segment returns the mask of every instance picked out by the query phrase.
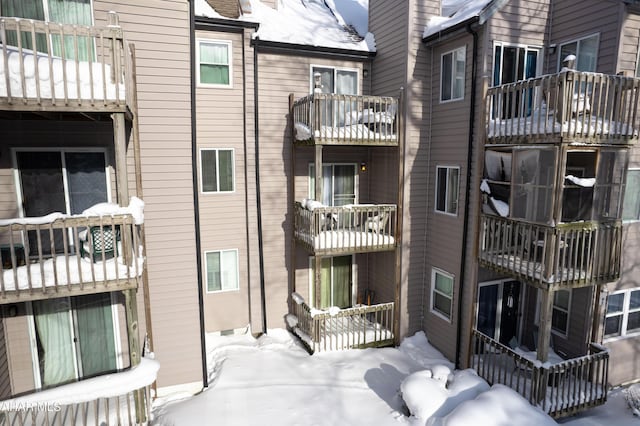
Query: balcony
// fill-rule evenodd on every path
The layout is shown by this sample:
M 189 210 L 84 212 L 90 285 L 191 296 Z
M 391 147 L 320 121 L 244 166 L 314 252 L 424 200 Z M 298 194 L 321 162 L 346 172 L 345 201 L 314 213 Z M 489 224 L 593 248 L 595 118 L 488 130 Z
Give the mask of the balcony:
M 385 204 L 369 204 L 347 205 L 338 207 L 322 206 L 309 208 L 301 202 L 296 202 L 294 208 L 294 236 L 310 254 L 323 256 L 394 250 L 396 245 L 395 232 L 397 217 L 397 209 L 395 205 Z
M 626 145 L 637 142 L 639 135 L 639 127 L 638 105 L 640 101 L 640 80 L 634 78 L 612 75 L 566 70 L 558 73 L 489 88 L 486 97 L 487 144 L 529 144 L 574 142 L 592 144 Z
M 287 325 L 291 331 L 301 339 L 311 353 L 318 351 L 345 350 L 355 348 L 380 347 L 393 345 L 394 302 L 371 305 L 360 305 L 346 309 L 332 308 L 325 310 L 320 310 L 309 307 L 299 294 L 293 292 L 293 313 L 286 316 Z
M 60 214 L 53 214 L 42 218 L 15 219 L 0 221 L 1 260 L 0 267 L 0 303 L 12 303 L 59 297 L 137 288 L 144 264 L 141 242 L 140 228 L 131 214 L 121 214 L 110 216 L 64 216 Z
M 315 93 L 296 100 L 292 104 L 292 112 L 294 131 L 294 143 L 302 145 L 347 145 L 398 146 L 398 102 L 397 98 L 387 97 L 367 96 Z
M 568 288 L 600 284 L 616 280 L 619 276 L 622 245 L 622 221 L 598 222 L 580 222 L 559 224 L 554 227 L 501 217 L 482 214 L 480 224 L 480 248 L 479 261 L 482 266 L 510 275 L 540 288 L 547 288 L 551 286 L 558 288 Z
M 98 111 L 125 112 L 132 98 L 133 82 L 132 54 L 124 41 L 122 31 L 118 24 L 117 16 L 112 11 L 109 16 L 111 26 L 102 27 L 70 25 L 6 17 L 0 18 L 0 106 L 1 110 L 32 111 Z
M 592 343 L 588 354 L 577 358 L 544 363 L 531 358 L 530 353 L 511 349 L 490 338 L 476 330 L 472 330 L 472 344 L 471 367 L 475 369 L 479 375 L 492 385 L 497 383 L 505 385 L 516 391 L 531 403 L 555 418 L 568 416 L 605 403 L 607 396 L 607 384 L 609 355 L 605 347 Z

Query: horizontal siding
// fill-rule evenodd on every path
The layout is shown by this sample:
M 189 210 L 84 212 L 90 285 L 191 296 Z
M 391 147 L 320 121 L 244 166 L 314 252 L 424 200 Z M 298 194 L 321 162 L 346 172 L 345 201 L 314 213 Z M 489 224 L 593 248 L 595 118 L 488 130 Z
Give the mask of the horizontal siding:
M 184 0 L 145 0 L 134 3 L 122 0 L 112 1 L 95 0 L 94 15 L 96 23 L 105 23 L 107 10 L 117 11 L 127 41 L 135 43 L 137 64 L 137 91 L 139 102 L 139 123 L 147 241 L 147 259 L 155 353 L 162 363 L 157 382 L 159 387 L 198 381 L 202 378 L 198 308 L 198 290 L 195 257 L 194 221 L 191 155 L 191 114 L 189 62 L 189 3 Z M 172 161 L 162 152 L 165 148 L 170 150 Z M 166 265 L 172 265 L 171 271 L 166 271 Z M 160 103 L 158 94 L 164 94 Z
M 629 13 L 626 14 L 623 22 L 622 35 L 619 47 L 618 72 L 624 72 L 628 75 L 635 76 L 636 66 L 638 59 L 638 54 L 640 47 L 640 15 Z

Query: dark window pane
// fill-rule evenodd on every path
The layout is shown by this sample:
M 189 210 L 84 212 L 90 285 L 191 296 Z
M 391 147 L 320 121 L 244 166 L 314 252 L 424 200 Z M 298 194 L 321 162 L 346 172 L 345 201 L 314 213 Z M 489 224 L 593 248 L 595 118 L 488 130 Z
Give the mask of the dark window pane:
M 562 332 L 563 334 L 567 332 L 568 313 L 564 312 L 554 309 L 552 317 L 552 328 L 557 331 Z
M 434 293 L 434 309 L 439 312 L 443 314 L 448 318 L 450 318 L 451 312 L 451 299 L 437 293 Z
M 630 293 L 630 296 L 629 309 L 633 310 L 634 309 L 640 308 L 640 290 L 635 290 Z
M 212 252 L 206 254 L 207 281 L 207 290 L 211 292 L 212 291 L 219 291 L 222 289 L 221 274 L 220 256 L 220 252 Z
M 614 316 L 606 318 L 605 323 L 605 336 L 609 337 L 612 336 L 619 336 L 620 334 L 622 316 Z
M 442 56 L 442 57 L 441 94 L 441 100 L 451 100 L 452 80 L 452 59 L 453 53 L 448 54 Z
M 626 332 L 629 333 L 640 331 L 640 312 L 633 312 L 629 314 L 627 322 L 627 328 Z
M 220 191 L 234 191 L 233 166 L 233 150 L 218 150 L 219 162 L 219 169 Z
M 201 153 L 201 163 L 202 185 L 202 192 L 213 192 L 218 190 L 217 177 L 216 150 L 202 150 Z
M 624 293 L 620 293 L 616 294 L 608 295 L 607 313 L 612 314 L 610 313 L 622 312 L 623 308 L 624 300 Z
M 439 211 L 445 211 L 446 205 L 446 194 L 447 172 L 446 168 L 437 168 L 436 186 L 437 190 L 436 209 Z

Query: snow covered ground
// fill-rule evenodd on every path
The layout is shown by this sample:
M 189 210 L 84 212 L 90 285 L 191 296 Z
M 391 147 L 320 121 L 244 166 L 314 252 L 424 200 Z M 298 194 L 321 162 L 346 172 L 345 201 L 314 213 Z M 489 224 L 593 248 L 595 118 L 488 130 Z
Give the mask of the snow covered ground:
M 170 398 L 156 400 L 154 424 L 172 426 L 209 424 L 232 425 L 276 424 L 281 425 L 425 425 L 429 426 L 540 425 L 556 425 L 552 419 L 533 407 L 508 388 L 499 385 L 490 387 L 470 370 L 451 372 L 452 365 L 429 343 L 422 332 L 404 340 L 399 348 L 369 349 L 322 353 L 309 356 L 285 330 L 270 330 L 268 334 L 256 340 L 250 336 L 210 337 L 207 343 L 211 383 L 209 389 L 193 397 L 177 401 Z M 627 408 L 623 391 L 614 391 L 608 404 L 560 422 L 572 426 L 608 425 L 613 426 L 639 426 L 640 420 Z M 406 407 L 411 407 L 413 416 Z

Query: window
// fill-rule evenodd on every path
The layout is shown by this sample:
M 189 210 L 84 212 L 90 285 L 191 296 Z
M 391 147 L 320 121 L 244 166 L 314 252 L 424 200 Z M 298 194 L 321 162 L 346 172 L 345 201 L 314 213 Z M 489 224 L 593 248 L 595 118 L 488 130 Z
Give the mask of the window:
M 464 98 L 466 50 L 464 47 L 442 54 L 441 69 L 441 101 L 450 101 L 462 99 Z
M 315 89 L 316 79 L 316 74 L 320 76 L 321 93 L 349 95 L 358 95 L 358 71 L 350 69 L 340 69 L 329 67 L 312 66 L 311 70 L 310 89 L 312 93 Z M 321 100 L 318 110 L 320 114 L 320 121 L 323 125 L 333 127 L 340 127 L 345 125 L 345 116 L 359 109 L 356 101 L 351 102 L 347 99 L 335 99 L 333 100 Z
M 556 290 L 553 295 L 552 318 L 552 322 L 551 326 L 552 330 L 565 336 L 568 334 L 569 316 L 571 293 L 569 290 Z
M 459 183 L 459 168 L 455 167 L 437 166 L 436 187 L 436 211 L 456 215 L 457 215 Z
M 239 289 L 238 272 L 238 253 L 237 249 L 205 252 L 206 274 L 206 278 L 207 292 L 212 292 L 233 291 Z
M 206 193 L 213 192 L 234 192 L 234 149 L 203 149 L 200 151 L 201 161 L 201 180 L 202 192 Z
M 452 315 L 453 291 L 454 277 L 446 272 L 435 269 L 432 269 L 432 283 L 431 306 L 431 311 L 439 316 L 450 321 Z
M 494 69 L 493 82 L 494 86 L 510 83 L 535 77 L 537 75 L 539 48 L 509 46 L 496 43 L 494 55 Z
M 631 220 L 635 221 L 640 220 L 640 169 L 629 169 L 627 175 L 627 180 L 624 194 L 623 215 L 623 220 Z
M 357 167 L 356 164 L 325 164 L 323 166 L 322 191 L 322 197 L 319 201 L 328 206 L 340 206 L 357 203 L 356 190 Z M 309 194 L 310 198 L 315 199 L 315 166 L 311 163 L 309 171 Z
M 562 61 L 569 55 L 573 54 L 577 58 L 575 66 L 576 70 L 581 71 L 592 72 L 596 71 L 599 38 L 598 33 L 590 36 L 571 42 L 560 45 L 560 53 L 558 57 L 558 70 L 562 69 L 563 65 Z
M 608 296 L 604 332 L 605 338 L 622 337 L 633 335 L 640 333 L 640 289 L 637 288 L 613 293 Z
M 198 74 L 197 80 L 200 86 L 226 87 L 231 87 L 231 41 L 222 41 L 198 40 Z
M 352 304 L 353 257 L 350 255 L 322 258 L 321 263 L 321 270 L 319 306 L 316 306 L 316 300 L 314 296 L 315 287 L 314 283 L 315 275 L 315 262 L 313 258 L 310 258 L 311 267 L 310 270 L 310 293 L 314 306 L 320 309 L 326 309 L 333 306 L 341 308 L 349 308 Z
M 92 24 L 92 13 L 91 0 L 0 0 L 0 16 L 25 18 L 44 21 L 88 26 Z M 78 37 L 79 60 L 88 60 L 95 58 L 95 46 L 84 37 Z M 76 43 L 73 36 L 65 36 L 64 49 L 65 57 L 71 59 L 75 58 L 75 49 Z M 35 38 L 37 50 L 41 52 L 48 52 L 47 36 L 43 33 L 37 33 Z M 51 36 L 51 45 L 54 55 L 62 56 L 62 45 L 59 34 Z M 31 34 L 24 32 L 21 35 L 21 43 L 24 49 L 33 49 Z M 13 45 L 17 44 L 16 32 L 8 31 L 8 44 Z

